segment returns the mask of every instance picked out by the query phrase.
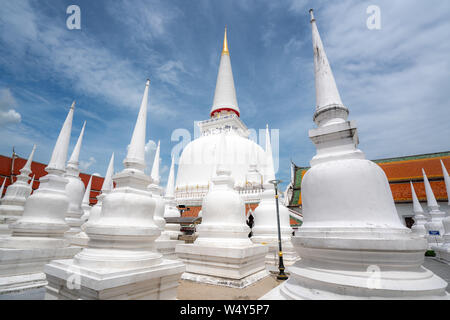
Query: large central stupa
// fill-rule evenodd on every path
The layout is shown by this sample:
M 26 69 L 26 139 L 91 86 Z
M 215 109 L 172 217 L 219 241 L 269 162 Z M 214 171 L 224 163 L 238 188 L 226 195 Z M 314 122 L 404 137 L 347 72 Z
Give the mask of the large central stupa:
M 199 122 L 201 136 L 188 144 L 183 151 L 179 161 L 179 167 L 177 176 L 175 197 L 177 203 L 189 206 L 200 206 L 211 184 L 211 179 L 216 171 L 217 165 L 215 156 L 221 133 L 225 133 L 226 142 L 229 147 L 226 157 L 226 163 L 234 180 L 234 187 L 241 195 L 246 203 L 253 202 L 259 202 L 261 181 L 252 181 L 249 171 L 252 163 L 256 162 L 257 170 L 264 171 L 265 154 L 263 149 L 256 143 L 249 139 L 249 130 L 240 118 L 240 110 L 238 106 L 231 65 L 230 54 L 228 48 L 226 28 L 213 103 L 210 113 L 210 119 Z

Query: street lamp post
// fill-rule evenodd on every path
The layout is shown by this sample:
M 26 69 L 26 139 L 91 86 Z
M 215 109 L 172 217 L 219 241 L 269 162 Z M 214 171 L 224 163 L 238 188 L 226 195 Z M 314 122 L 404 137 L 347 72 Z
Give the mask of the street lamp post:
M 287 280 L 288 278 L 284 271 L 285 269 L 283 261 L 282 243 L 281 239 L 280 222 L 279 211 L 278 190 L 278 184 L 282 182 L 281 180 L 270 180 L 269 183 L 273 184 L 275 189 L 276 210 L 277 214 L 278 239 L 279 255 L 279 274 L 277 275 L 277 279 L 280 280 Z

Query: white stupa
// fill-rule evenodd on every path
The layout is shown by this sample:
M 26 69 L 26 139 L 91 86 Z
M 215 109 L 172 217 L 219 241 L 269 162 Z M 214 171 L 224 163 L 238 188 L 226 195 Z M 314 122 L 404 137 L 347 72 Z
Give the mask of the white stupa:
M 412 181 L 410 181 L 411 189 L 413 204 L 413 210 L 414 216 L 413 218 L 415 222 L 411 229 L 413 232 L 425 238 L 427 237 L 427 232 L 425 226 L 425 225 L 427 221 L 426 217 L 425 217 L 423 209 L 417 197 Z
M 156 202 L 147 188 L 151 180 L 144 172 L 146 166 L 145 153 L 147 109 L 148 92 L 150 80 L 146 84 L 141 106 L 126 157 L 123 162 L 124 170 L 113 177 L 117 187 L 104 197 L 100 216 L 94 220 L 89 220 L 84 228 L 89 237 L 88 247 L 84 249 L 72 259 L 51 261 L 45 268 L 48 281 L 46 299 L 60 298 L 65 299 L 175 299 L 179 280 L 186 267 L 179 261 L 162 259 L 162 254 L 156 250 L 155 243 L 161 232 L 153 219 L 156 206 Z M 77 277 L 81 286 L 77 291 L 67 287 L 67 280 L 71 277 Z
M 427 199 L 428 213 L 431 218 L 425 225 L 427 233 L 427 237 L 429 245 L 440 244 L 443 242 L 444 227 L 442 221 L 446 214 L 438 208 L 440 207 L 436 200 L 435 196 L 425 172 L 423 168 L 422 170 L 424 179 L 424 183 L 426 194 Z
M 440 245 L 432 244 L 431 249 L 435 251 L 438 258 L 445 261 L 445 262 L 450 263 L 450 215 L 448 215 L 442 219 L 442 223 L 444 228 L 444 233 L 442 238 L 442 242 Z M 447 195 L 449 199 L 449 205 L 450 203 L 450 181 L 448 173 L 441 159 L 442 169 L 446 185 Z
M 234 181 L 227 162 L 228 142 L 223 132 L 217 149 L 218 157 L 216 175 L 212 179 L 212 187 L 204 199 L 202 205 L 203 218 L 198 228 L 199 235 L 193 244 L 178 244 L 176 250 L 178 258 L 186 264 L 186 273 L 181 277 L 186 280 L 240 288 L 245 287 L 267 276 L 264 260 L 268 250 L 266 246 L 255 244 L 248 238 L 249 228 L 246 223 L 244 202 L 238 193 L 233 189 Z
M 86 187 L 82 202 L 83 215 L 81 218 L 83 222 L 85 222 L 89 219 L 90 213 L 92 207 L 90 205 L 90 197 L 92 184 L 92 180 L 93 176 L 90 176 L 90 178 Z
M 175 179 L 174 158 L 172 157 L 171 165 L 170 169 L 166 188 L 164 196 L 165 203 L 164 218 L 180 218 L 181 214 L 176 205 L 175 198 L 174 193 L 175 195 Z M 180 229 L 182 225 L 174 223 L 166 223 L 165 228 L 163 234 L 167 235 L 170 239 L 174 240 L 178 240 L 179 235 L 183 234 Z
M 160 228 L 161 234 L 155 241 L 157 250 L 163 254 L 164 258 L 169 259 L 176 259 L 175 249 L 177 244 L 181 242 L 171 239 L 170 235 L 164 232 L 166 223 L 164 217 L 166 202 L 162 195 L 163 193 L 163 188 L 159 185 L 160 183 L 159 166 L 160 168 L 160 142 L 158 142 L 158 146 L 156 151 L 151 174 L 151 183 L 147 188 L 152 194 L 152 196 L 156 203 L 154 218 L 156 225 Z
M 28 183 L 31 172 L 31 165 L 33 160 L 33 156 L 37 145 L 34 145 L 26 163 L 20 171 L 20 175 L 17 176 L 17 180 L 7 188 L 5 196 L 1 199 L 0 212 L 0 235 L 10 235 L 11 231 L 7 226 L 15 221 L 22 216 L 26 200 L 30 195 L 32 184 L 31 187 Z M 3 189 L 6 179 L 5 177 L 1 190 L 0 199 L 3 192 Z
M 6 181 L 6 176 L 3 180 L 2 184 L 0 188 L 0 201 L 3 197 L 3 193 Z
M 76 144 L 66 167 L 65 177 L 67 178 L 68 182 L 65 188 L 69 203 L 68 209 L 66 213 L 66 221 L 70 228 L 66 233 L 66 237 L 70 240 L 77 234 L 81 232 L 81 226 L 83 223 L 82 217 L 84 213 L 82 206 L 82 202 L 85 191 L 85 186 L 80 177 L 79 162 L 79 158 L 86 122 L 84 122 Z
M 100 216 L 102 208 L 103 200 L 106 196 L 108 194 L 113 190 L 113 186 L 114 164 L 114 153 L 112 153 L 108 166 L 103 183 L 101 188 L 101 192 L 102 193 L 97 196 L 97 202 L 90 210 L 89 217 L 88 221 L 94 221 Z
M 292 239 L 294 245 L 302 259 L 289 268 L 290 276 L 288 280 L 265 295 L 262 299 L 443 299 L 450 298 L 445 290 L 448 283 L 421 266 L 427 246 L 426 240 L 415 234 L 402 224 L 396 210 L 387 178 L 383 170 L 376 164 L 366 159 L 363 152 L 357 148 L 358 140 L 356 122 L 347 120 L 349 111 L 342 102 L 316 26 L 316 21 L 311 10 L 311 15 L 317 107 L 313 118 L 318 128 L 309 130 L 309 136 L 317 148 L 317 154 L 311 159 L 311 168 L 306 173 L 302 181 L 303 224 Z
M 220 138 L 220 133 L 227 132 L 226 138 L 229 151 L 226 157 L 235 183 L 234 188 L 240 192 L 245 202 L 258 203 L 260 198 L 260 190 L 246 184 L 246 178 L 252 157 L 252 150 L 255 150 L 258 159 L 265 160 L 264 151 L 259 145 L 248 138 L 250 133 L 246 126 L 240 118 L 240 110 L 238 106 L 227 40 L 226 29 L 213 102 L 210 112 L 210 119 L 199 122 L 201 136 L 188 144 L 184 149 L 179 160 L 175 196 L 177 205 L 200 206 L 204 197 L 208 192 L 211 179 L 215 173 L 217 165 L 214 156 L 216 146 Z M 262 163 L 258 163 L 258 167 L 262 168 Z
M 258 206 L 254 211 L 253 215 L 254 219 L 254 225 L 252 229 L 253 235 L 250 239 L 255 243 L 267 245 L 269 249 L 266 259 L 266 268 L 272 272 L 278 272 L 279 257 L 278 238 L 277 212 L 274 185 L 269 182 L 275 179 L 272 150 L 270 140 L 269 130 L 267 126 L 266 131 L 266 160 L 267 158 L 266 172 L 264 179 L 262 198 Z M 280 229 L 283 253 L 284 266 L 289 266 L 299 259 L 291 241 L 291 237 L 293 231 L 290 225 L 290 216 L 288 208 L 279 202 Z
M 73 103 L 57 139 L 49 164 L 45 169 L 49 173 L 40 178 L 40 186 L 26 201 L 23 214 L 17 221 L 9 225 L 13 235 L 0 239 L 0 293 L 5 293 L 17 291 L 38 289 L 46 285 L 47 281 L 44 272 L 44 265 L 54 259 L 72 258 L 80 249 L 76 247 L 69 247 L 69 242 L 63 235 L 69 228 L 65 221 L 65 216 L 69 202 L 64 188 L 68 181 L 64 176 L 67 153 L 71 133 L 71 129 L 75 103 Z

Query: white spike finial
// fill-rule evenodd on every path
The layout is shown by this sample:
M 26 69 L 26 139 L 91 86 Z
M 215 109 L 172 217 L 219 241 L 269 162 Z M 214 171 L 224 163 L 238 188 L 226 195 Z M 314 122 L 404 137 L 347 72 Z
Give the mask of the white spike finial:
M 33 185 L 35 180 L 35 176 L 34 174 L 31 180 L 30 185 L 30 186 L 29 194 L 30 196 L 33 191 Z
M 152 168 L 151 175 L 152 183 L 156 185 L 159 185 L 160 181 L 159 168 L 160 170 L 160 141 L 158 141 L 157 149 L 156 150 Z
M 0 199 L 3 197 L 3 193 L 5 185 L 6 179 L 5 177 L 3 180 L 3 182 L 0 188 Z
M 175 192 L 175 181 L 174 162 L 174 158 L 172 155 L 171 165 L 168 178 L 165 194 L 165 197 L 168 198 L 174 198 Z
M 427 200 L 427 204 L 429 208 L 434 209 L 438 209 L 439 207 L 432 189 L 426 174 L 424 169 L 422 169 L 426 194 Z
M 34 144 L 32 151 L 29 156 L 27 161 L 23 168 L 20 170 L 21 174 L 23 174 L 27 176 L 32 172 L 31 167 L 32 162 L 36 147 L 36 144 Z
M 448 200 L 448 204 L 450 207 L 450 178 L 447 170 L 442 160 L 440 160 L 442 168 L 444 179 L 446 187 L 447 196 Z
M 273 158 L 271 143 L 270 133 L 268 125 L 266 125 L 266 138 L 265 136 L 266 142 L 265 150 L 266 160 L 266 170 L 264 180 L 265 183 L 268 183 L 270 181 L 275 179 L 274 165 Z
M 101 188 L 102 193 L 106 192 L 110 192 L 113 188 L 113 182 L 112 178 L 114 173 L 114 154 L 113 152 L 108 166 L 108 167 L 104 180 L 103 184 L 102 185 L 102 190 Z
M 310 22 L 314 22 L 315 21 L 314 14 L 313 12 L 315 11 L 311 8 L 309 11 L 311 19 L 310 18 Z
M 147 114 L 148 94 L 149 90 L 150 80 L 148 79 L 146 83 L 145 89 L 136 123 L 134 129 L 132 137 L 128 149 L 127 156 L 124 161 L 125 168 L 137 169 L 142 171 L 146 168 L 145 159 L 145 148 L 146 126 Z
M 48 172 L 52 171 L 61 175 L 64 173 L 66 164 L 67 155 L 71 132 L 75 102 L 74 100 L 71 107 L 63 125 L 58 137 L 54 148 L 52 154 L 51 158 L 48 165 L 45 169 Z
M 316 112 L 313 120 L 320 126 L 345 121 L 348 115 L 348 109 L 343 104 L 326 54 L 316 23 L 312 8 L 310 11 L 311 17 L 312 33 L 312 37 L 314 56 L 315 87 L 316 91 Z M 331 112 L 324 112 L 328 110 Z
M 421 206 L 416 194 L 415 191 L 412 181 L 410 181 L 411 189 L 413 204 L 413 212 L 416 213 L 422 213 L 424 212 L 422 206 Z
M 76 144 L 74 148 L 71 156 L 69 160 L 69 164 L 73 164 L 77 166 L 75 167 L 78 167 L 78 163 L 79 157 L 80 152 L 83 138 L 85 129 L 86 121 L 85 121 L 83 125 L 79 136 Z
M 92 181 L 92 176 L 91 176 L 88 183 L 83 197 L 82 204 L 85 205 L 89 205 L 90 203 L 90 197 Z

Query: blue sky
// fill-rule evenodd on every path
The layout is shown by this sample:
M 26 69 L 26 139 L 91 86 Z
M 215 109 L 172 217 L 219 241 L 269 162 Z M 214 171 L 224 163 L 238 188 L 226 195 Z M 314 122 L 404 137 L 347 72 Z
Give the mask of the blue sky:
M 72 133 L 71 152 L 84 120 L 87 124 L 80 160 L 84 172 L 104 175 L 111 153 L 116 153 L 115 172 L 120 171 L 137 114 L 146 79 L 151 78 L 147 135 L 149 168 L 153 160 L 154 142 L 161 139 L 162 183 L 166 183 L 171 150 L 179 141 L 171 141 L 172 132 L 178 128 L 188 129 L 193 136 L 193 121 L 208 119 L 212 102 L 220 55 L 224 26 L 228 25 L 228 37 L 236 89 L 242 119 L 249 128 L 263 129 L 267 122 L 271 128 L 279 129 L 279 178 L 288 181 L 290 158 L 298 165 L 307 166 L 316 149 L 308 138 L 308 130 L 314 126 L 312 119 L 315 102 L 312 49 L 308 9 L 314 7 L 318 26 L 344 103 L 350 110 L 350 118 L 357 121 L 361 149 L 371 159 L 450 150 L 450 74 L 450 1 L 434 0 L 432 5 L 420 0 L 377 1 L 307 1 L 297 0 L 275 1 L 253 0 L 221 1 L 155 1 L 14 1 L 0 0 L 0 154 L 10 155 L 13 144 L 20 156 L 27 157 L 34 143 L 38 144 L 34 160 L 47 163 L 61 126 L 73 99 L 77 101 Z M 68 30 L 66 26 L 66 7 L 76 3 L 81 9 L 81 30 Z M 374 4 L 381 8 L 381 30 L 368 30 L 366 7 Z

